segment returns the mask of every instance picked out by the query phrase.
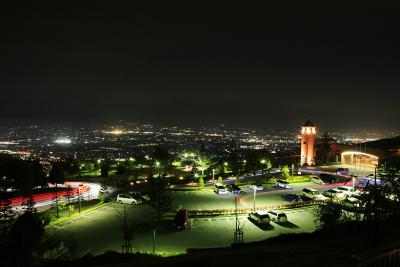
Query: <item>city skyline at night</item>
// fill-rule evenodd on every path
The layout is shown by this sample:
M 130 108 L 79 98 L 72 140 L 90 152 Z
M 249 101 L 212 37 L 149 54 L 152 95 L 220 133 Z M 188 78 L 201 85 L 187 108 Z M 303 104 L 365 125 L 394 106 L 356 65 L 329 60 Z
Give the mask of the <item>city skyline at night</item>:
M 400 8 L 387 2 L 345 1 L 267 1 L 258 2 L 152 1 L 91 1 L 9 2 L 2 4 L 0 19 L 0 238 L 0 262 L 3 267 L 39 266 L 281 266 L 398 267 L 400 260 L 400 48 Z

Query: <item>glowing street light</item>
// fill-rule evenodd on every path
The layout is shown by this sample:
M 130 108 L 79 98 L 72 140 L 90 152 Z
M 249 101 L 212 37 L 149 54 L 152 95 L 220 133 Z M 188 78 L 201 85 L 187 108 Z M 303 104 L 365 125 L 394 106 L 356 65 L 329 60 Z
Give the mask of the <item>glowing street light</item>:
M 79 213 L 81 213 L 81 202 L 80 189 L 82 185 L 83 187 L 83 184 L 79 184 L 78 187 L 78 195 L 79 209 Z

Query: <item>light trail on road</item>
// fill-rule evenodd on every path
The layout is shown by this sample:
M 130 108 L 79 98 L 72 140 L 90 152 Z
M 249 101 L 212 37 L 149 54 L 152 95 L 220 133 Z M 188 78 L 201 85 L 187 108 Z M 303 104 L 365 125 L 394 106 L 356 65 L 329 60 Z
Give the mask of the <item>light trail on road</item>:
M 101 186 L 97 183 L 81 182 L 66 182 L 63 184 L 58 184 L 57 186 L 60 190 L 56 192 L 51 192 L 34 194 L 32 197 L 28 196 L 19 196 L 10 198 L 8 206 L 12 207 L 17 212 L 22 210 L 31 199 L 33 200 L 35 208 L 41 208 L 50 207 L 56 202 L 56 198 L 60 199 L 64 198 L 65 199 L 70 198 L 70 202 L 78 202 L 78 192 L 80 191 L 81 200 L 85 200 L 98 199 Z M 55 188 L 55 184 L 49 184 L 49 188 Z M 0 202 L 0 206 L 8 205 L 4 202 Z M 80 189 L 78 188 L 80 185 Z

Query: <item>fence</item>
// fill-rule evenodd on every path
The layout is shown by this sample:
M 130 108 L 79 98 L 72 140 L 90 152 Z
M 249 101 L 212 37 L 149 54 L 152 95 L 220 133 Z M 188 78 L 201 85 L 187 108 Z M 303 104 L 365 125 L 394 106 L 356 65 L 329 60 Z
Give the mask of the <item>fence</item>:
M 357 264 L 356 266 L 361 267 L 396 267 L 400 266 L 400 248 L 397 248 L 379 255 L 373 258 L 367 260 L 363 262 Z
M 324 201 L 303 201 L 303 202 L 274 205 L 269 205 L 259 206 L 258 205 L 257 210 L 277 209 L 289 209 L 305 207 L 318 205 L 324 203 Z M 236 213 L 236 209 L 232 208 L 230 209 L 224 209 L 202 210 L 189 210 L 189 215 L 193 217 L 194 216 L 209 216 L 228 215 L 232 215 Z M 254 210 L 250 208 L 238 208 L 237 211 L 238 214 L 247 214 L 252 211 Z

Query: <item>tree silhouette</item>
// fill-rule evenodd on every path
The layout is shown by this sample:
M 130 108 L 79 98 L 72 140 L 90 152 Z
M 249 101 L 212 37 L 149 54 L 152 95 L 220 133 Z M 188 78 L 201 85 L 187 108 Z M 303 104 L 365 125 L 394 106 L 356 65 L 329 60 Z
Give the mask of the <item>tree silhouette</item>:
M 161 177 L 149 177 L 148 182 L 148 184 L 150 188 L 150 199 L 147 203 L 157 212 L 157 216 L 159 222 L 161 219 L 162 214 L 169 210 L 172 202 L 167 190 L 168 183 Z
M 101 176 L 104 177 L 108 177 L 111 166 L 111 163 L 109 159 L 105 159 L 107 160 L 103 160 L 101 163 L 100 170 L 101 168 Z
M 26 212 L 19 217 L 12 226 L 8 237 L 10 252 L 10 259 L 14 261 L 20 261 L 22 267 L 25 264 L 29 265 L 33 257 L 33 253 L 35 249 L 40 242 L 44 233 L 44 228 L 41 220 L 36 213 Z

